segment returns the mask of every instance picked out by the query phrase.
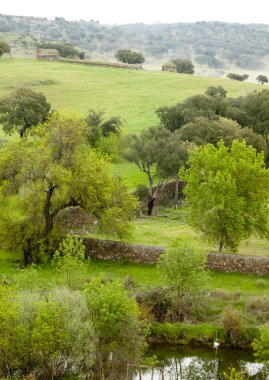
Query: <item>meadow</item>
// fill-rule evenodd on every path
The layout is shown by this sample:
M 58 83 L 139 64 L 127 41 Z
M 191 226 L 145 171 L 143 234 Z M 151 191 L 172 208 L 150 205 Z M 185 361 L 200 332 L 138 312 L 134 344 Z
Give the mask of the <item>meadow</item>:
M 218 78 L 200 77 L 194 75 L 178 74 L 166 72 L 141 70 L 141 71 L 112 68 L 106 68 L 59 62 L 40 61 L 32 59 L 0 59 L 0 97 L 8 94 L 17 87 L 29 87 L 36 91 L 43 92 L 54 109 L 58 109 L 61 113 L 71 112 L 85 118 L 88 109 L 104 109 L 107 116 L 118 115 L 125 120 L 124 133 L 135 133 L 159 122 L 155 112 L 158 107 L 165 105 L 172 105 L 190 96 L 204 92 L 209 86 L 220 85 L 228 91 L 228 96 L 234 97 L 247 94 L 253 90 L 261 88 L 260 85 Z M 186 239 L 191 238 L 197 238 L 197 234 L 181 220 L 173 220 L 159 217 L 137 219 L 134 223 L 132 241 L 143 244 L 164 245 L 175 236 L 182 236 Z M 134 190 L 138 184 L 147 183 L 146 174 L 140 172 L 135 165 L 122 160 L 112 166 L 113 174 L 124 177 L 130 189 Z M 242 243 L 238 253 L 269 256 L 269 244 L 267 240 L 254 237 L 247 241 Z M 215 249 L 205 242 L 200 243 L 208 250 Z M 9 138 L 1 131 L 0 140 L 5 140 Z
M 125 122 L 125 132 L 134 133 L 157 123 L 158 119 L 154 111 L 159 107 L 165 105 L 172 105 L 179 102 L 192 95 L 204 93 L 209 86 L 219 85 L 225 88 L 229 96 L 234 97 L 247 94 L 253 90 L 259 88 L 257 84 L 234 81 L 227 79 L 200 77 L 193 75 L 169 73 L 169 72 L 96 67 L 60 62 L 39 61 L 31 59 L 0 59 L 0 98 L 18 87 L 29 87 L 36 91 L 42 91 L 53 107 L 63 112 L 71 111 L 83 117 L 87 114 L 88 109 L 105 109 L 107 116 L 117 115 L 122 117 Z

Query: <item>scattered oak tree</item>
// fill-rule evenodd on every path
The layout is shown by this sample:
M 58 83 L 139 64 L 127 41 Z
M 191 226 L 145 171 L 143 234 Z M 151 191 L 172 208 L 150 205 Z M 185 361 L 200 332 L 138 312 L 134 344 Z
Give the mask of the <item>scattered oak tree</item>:
M 134 51 L 126 49 L 121 49 L 116 52 L 115 57 L 118 60 L 124 63 L 133 64 L 140 64 L 144 63 L 145 59 L 141 53 L 138 53 Z
M 1 209 L 1 229 L 0 238 L 3 243 L 23 250 L 25 265 L 33 260 L 33 252 L 40 247 L 40 240 L 44 243 L 46 249 L 48 249 L 50 237 L 60 229 L 56 221 L 59 212 L 74 206 L 83 208 L 96 219 L 99 228 L 103 233 L 116 235 L 121 237 L 129 233 L 129 223 L 137 206 L 136 198 L 129 194 L 126 186 L 120 178 L 111 176 L 108 162 L 104 156 L 87 146 L 85 136 L 86 127 L 85 122 L 53 114 L 45 125 L 35 129 L 30 137 L 10 144 L 0 152 L 0 174 L 1 194 L 3 205 Z
M 177 58 L 177 59 L 172 60 L 172 62 L 176 67 L 178 73 L 194 74 L 194 66 L 192 62 L 190 60 L 186 59 Z
M 240 74 L 233 73 L 229 73 L 228 75 L 227 73 L 227 77 L 230 79 L 234 80 L 243 81 L 249 78 L 249 75 L 247 74 L 240 75 Z
M 5 42 L 1 40 L 0 43 L 0 59 L 4 53 L 9 54 L 11 53 L 11 49 L 9 45 Z
M 180 175 L 187 184 L 184 190 L 189 206 L 189 223 L 195 228 L 203 233 L 206 239 L 219 245 L 219 252 L 222 252 L 224 246 L 235 252 L 241 240 L 249 238 L 253 233 L 257 233 L 261 236 L 268 236 L 268 198 L 269 172 L 264 166 L 264 155 L 256 152 L 254 148 L 245 144 L 247 143 L 234 140 L 230 149 L 221 141 L 217 148 L 210 144 L 203 147 L 198 147 L 189 153 L 188 168 L 181 170 Z
M 154 180 L 157 178 L 156 165 L 164 154 L 163 149 L 167 148 L 167 140 L 170 135 L 170 132 L 162 127 L 156 126 L 158 127 L 151 127 L 142 131 L 139 135 L 129 135 L 126 140 L 126 149 L 124 156 L 127 160 L 134 163 L 139 169 L 147 175 L 149 184 L 148 207 L 148 215 L 151 215 L 156 197 L 162 183 L 160 183 L 154 188 Z
M 19 88 L 8 96 L 0 99 L 0 122 L 3 126 L 3 130 L 10 135 L 15 132 L 19 133 L 20 137 L 23 137 L 28 129 L 41 123 L 45 122 L 49 115 L 51 105 L 47 102 L 45 97 L 42 93 L 38 93 L 26 88 Z
M 256 80 L 263 85 L 264 83 L 268 83 L 268 77 L 264 75 L 261 75 L 257 76 Z

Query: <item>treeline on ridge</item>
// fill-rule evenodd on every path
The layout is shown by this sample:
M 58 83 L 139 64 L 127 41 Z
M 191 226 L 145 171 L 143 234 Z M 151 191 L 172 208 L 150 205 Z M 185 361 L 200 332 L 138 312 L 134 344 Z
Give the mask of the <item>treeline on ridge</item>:
M 119 49 L 133 49 L 142 52 L 144 56 L 167 61 L 179 57 L 191 59 L 197 63 L 214 68 L 225 68 L 227 61 L 241 68 L 256 69 L 262 69 L 264 65 L 263 60 L 269 51 L 268 44 L 269 31 L 262 25 L 253 24 L 245 25 L 220 22 L 204 22 L 146 25 L 142 24 L 122 25 L 111 26 L 107 25 L 102 25 L 97 21 L 68 21 L 58 16 L 53 20 L 31 17 L 0 15 L 0 33 L 18 33 L 21 37 L 31 36 L 38 42 L 44 41 L 67 42 L 87 51 L 97 53 L 112 55 Z

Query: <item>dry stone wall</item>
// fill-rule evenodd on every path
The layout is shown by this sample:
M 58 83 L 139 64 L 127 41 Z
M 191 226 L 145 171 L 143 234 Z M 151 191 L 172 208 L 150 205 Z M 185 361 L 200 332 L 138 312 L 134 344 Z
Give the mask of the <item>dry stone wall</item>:
M 260 257 L 239 255 L 237 254 L 225 254 L 207 253 L 207 268 L 212 270 L 216 270 L 224 272 L 236 272 L 250 274 L 265 275 L 269 275 L 269 259 Z
M 84 238 L 84 243 L 86 247 L 87 255 L 95 259 L 110 261 L 127 261 L 137 263 L 154 264 L 160 255 L 165 251 L 164 247 L 135 244 L 117 241 L 96 239 L 92 238 Z M 236 272 L 248 274 L 265 275 L 269 275 L 269 259 L 260 257 L 239 255 L 235 254 L 227 254 L 207 253 L 207 269 L 225 272 Z
M 85 238 L 84 243 L 86 247 L 86 251 L 89 256 L 96 259 L 110 261 L 128 261 L 136 263 L 148 263 L 152 264 L 156 262 L 160 254 L 164 252 L 164 248 L 155 246 L 132 244 L 123 242 L 107 240 L 102 240 L 89 238 Z

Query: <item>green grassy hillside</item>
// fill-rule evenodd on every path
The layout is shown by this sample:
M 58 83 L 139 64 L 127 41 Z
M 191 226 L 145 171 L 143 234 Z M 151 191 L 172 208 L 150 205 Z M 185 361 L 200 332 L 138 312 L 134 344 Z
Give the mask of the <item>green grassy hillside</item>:
M 62 111 L 71 110 L 84 117 L 89 108 L 104 108 L 108 115 L 118 115 L 124 118 L 127 132 L 137 132 L 158 122 L 155 112 L 156 108 L 163 105 L 171 105 L 181 101 L 188 97 L 205 91 L 209 86 L 220 85 L 228 91 L 228 95 L 233 97 L 246 94 L 259 86 L 255 84 L 238 82 L 225 79 L 202 77 L 156 71 L 133 71 L 124 69 L 95 67 L 59 62 L 54 62 L 20 59 L 0 59 L 0 96 L 6 95 L 17 87 L 30 87 L 34 90 L 43 92 L 54 108 Z

